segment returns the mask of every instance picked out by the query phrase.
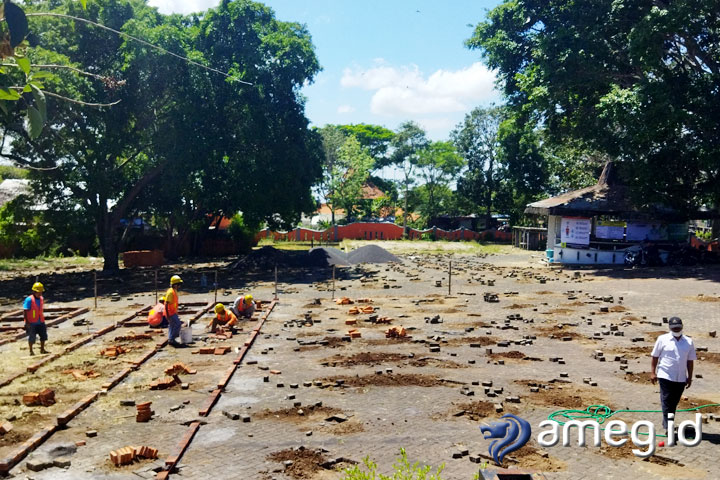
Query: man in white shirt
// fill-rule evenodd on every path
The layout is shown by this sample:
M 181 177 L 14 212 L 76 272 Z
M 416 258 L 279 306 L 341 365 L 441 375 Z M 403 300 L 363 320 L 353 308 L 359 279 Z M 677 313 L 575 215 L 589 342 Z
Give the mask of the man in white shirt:
M 694 362 L 697 358 L 693 340 L 682 333 L 683 329 L 682 319 L 673 317 L 668 320 L 670 332 L 662 335 L 657 339 L 652 352 L 652 363 L 651 380 L 654 385 L 659 380 L 661 402 L 663 414 L 663 427 L 667 430 L 668 413 L 674 413 L 685 388 L 690 388 L 692 381 Z

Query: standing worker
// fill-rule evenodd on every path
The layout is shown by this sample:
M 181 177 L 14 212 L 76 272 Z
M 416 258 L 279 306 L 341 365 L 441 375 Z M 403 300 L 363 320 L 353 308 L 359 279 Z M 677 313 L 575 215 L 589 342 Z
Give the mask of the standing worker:
M 164 296 L 165 300 L 164 310 L 165 312 L 165 317 L 168 322 L 168 336 L 169 344 L 176 348 L 183 347 L 185 346 L 175 341 L 175 339 L 180 335 L 182 324 L 178 314 L 179 302 L 178 288 L 183 282 L 179 275 L 173 275 L 170 280 L 170 287 Z
M 244 296 L 239 296 L 235 301 L 231 310 L 238 318 L 242 317 L 247 318 L 251 318 L 254 313 L 256 309 L 256 305 L 253 299 L 252 295 L 248 294 Z
M 694 361 L 697 357 L 693 341 L 690 337 L 683 335 L 683 324 L 681 318 L 673 317 L 668 320 L 670 332 L 659 336 L 652 351 L 651 370 L 651 380 L 654 385 L 658 379 L 660 384 L 660 394 L 663 416 L 663 426 L 667 432 L 668 414 L 675 414 L 677 406 L 684 390 L 691 386 L 694 366 Z
M 29 354 L 34 356 L 33 346 L 36 340 L 37 335 L 40 339 L 40 351 L 42 355 L 48 353 L 45 349 L 45 343 L 48 339 L 44 315 L 44 300 L 42 294 L 44 291 L 43 283 L 37 282 L 32 285 L 32 294 L 26 298 L 23 305 L 25 326 L 28 336 Z
M 215 333 L 218 325 L 227 326 L 232 330 L 234 326 L 238 324 L 238 320 L 236 316 L 232 311 L 228 311 L 223 304 L 219 303 L 214 308 L 216 315 L 211 321 L 208 327 L 211 333 Z
M 148 316 L 148 323 L 150 328 L 167 328 L 169 325 L 167 318 L 165 316 L 165 305 L 164 307 L 165 298 L 161 296 L 159 299 L 159 303 L 149 311 Z

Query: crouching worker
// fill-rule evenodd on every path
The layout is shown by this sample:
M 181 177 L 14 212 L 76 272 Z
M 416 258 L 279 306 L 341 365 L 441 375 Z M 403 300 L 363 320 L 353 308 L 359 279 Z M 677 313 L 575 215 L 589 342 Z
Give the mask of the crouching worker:
M 256 305 L 251 294 L 243 296 L 239 296 L 235 301 L 232 308 L 232 312 L 239 318 L 242 317 L 247 319 L 251 318 L 254 313 L 256 309 Z
M 156 306 L 151 309 L 148 314 L 148 323 L 150 328 L 167 328 L 169 325 L 168 321 L 164 314 L 165 307 L 164 305 L 165 301 L 165 297 L 160 297 L 159 302 Z
M 223 304 L 218 303 L 214 309 L 216 315 L 211 321 L 208 327 L 211 333 L 215 333 L 218 325 L 226 326 L 232 329 L 238 324 L 238 320 L 235 314 L 231 311 L 226 310 Z

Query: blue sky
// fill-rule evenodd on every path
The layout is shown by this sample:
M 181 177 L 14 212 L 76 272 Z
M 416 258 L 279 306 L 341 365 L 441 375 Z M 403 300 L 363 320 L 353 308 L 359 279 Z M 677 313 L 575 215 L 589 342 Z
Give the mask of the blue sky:
M 360 123 L 373 123 L 395 130 L 403 121 L 412 120 L 422 125 L 433 140 L 447 139 L 450 131 L 473 107 L 501 101 L 499 94 L 494 88 L 495 75 L 482 64 L 479 53 L 465 48 L 463 43 L 472 33 L 471 25 L 483 20 L 487 11 L 500 2 L 483 0 L 415 0 L 268 0 L 263 2 L 275 10 L 277 19 L 305 24 L 311 34 L 323 71 L 302 91 L 307 98 L 306 112 L 313 125 Z M 163 13 L 200 11 L 217 5 L 218 1 L 206 0 L 150 0 Z

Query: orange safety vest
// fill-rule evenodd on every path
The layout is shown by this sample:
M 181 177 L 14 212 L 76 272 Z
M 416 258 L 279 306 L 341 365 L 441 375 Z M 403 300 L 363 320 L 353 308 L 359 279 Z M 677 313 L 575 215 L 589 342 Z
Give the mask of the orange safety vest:
M 233 313 L 226 310 L 223 315 L 219 314 L 216 315 L 217 320 L 224 325 L 227 324 L 231 326 L 237 323 L 237 318 Z
M 38 307 L 35 295 L 30 295 L 29 297 L 31 300 L 31 320 L 29 323 L 33 324 L 40 323 L 45 323 L 45 319 L 43 310 L 44 304 L 44 300 L 42 296 L 36 298 L 38 299 L 40 304 Z
M 161 303 L 159 303 L 149 311 L 148 318 L 148 324 L 152 326 L 157 326 L 161 324 L 163 319 L 163 314 L 165 306 Z
M 165 295 L 165 314 L 168 319 L 173 315 L 178 314 L 179 302 L 179 297 L 176 291 L 172 287 L 168 289 Z

